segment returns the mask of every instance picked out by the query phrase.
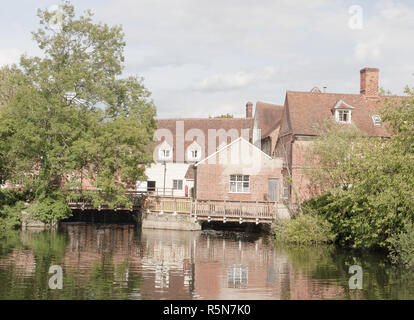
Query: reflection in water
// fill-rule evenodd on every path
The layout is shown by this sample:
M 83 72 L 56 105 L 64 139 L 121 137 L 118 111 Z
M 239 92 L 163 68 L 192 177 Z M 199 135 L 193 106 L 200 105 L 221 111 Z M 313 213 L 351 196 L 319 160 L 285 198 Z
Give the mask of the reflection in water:
M 264 236 L 233 232 L 213 231 L 190 232 L 161 230 L 137 230 L 133 225 L 105 225 L 65 224 L 59 232 L 14 232 L 0 240 L 0 299 L 407 299 L 414 298 L 414 275 L 392 268 L 386 264 L 383 256 L 340 250 L 332 246 L 312 247 L 277 247 Z M 349 266 L 354 264 L 362 266 L 364 273 L 364 290 L 348 290 Z M 64 277 L 62 290 L 52 290 L 48 289 L 49 267 L 56 264 L 63 267 Z
M 245 266 L 236 264 L 234 265 L 229 267 L 228 270 L 228 287 L 231 288 L 247 288 L 248 278 L 248 266 Z

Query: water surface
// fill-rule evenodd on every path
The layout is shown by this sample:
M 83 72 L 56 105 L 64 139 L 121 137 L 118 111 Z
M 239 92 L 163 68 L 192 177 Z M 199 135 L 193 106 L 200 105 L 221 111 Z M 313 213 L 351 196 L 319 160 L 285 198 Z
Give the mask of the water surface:
M 27 231 L 15 232 L 5 235 L 0 242 L 0 299 L 240 299 L 414 299 L 414 274 L 391 267 L 383 255 L 342 250 L 332 246 L 306 247 L 277 247 L 267 235 L 238 232 L 205 230 L 198 232 L 155 230 L 142 230 L 132 225 L 65 224 L 59 231 L 31 232 Z M 351 276 L 348 272 L 350 265 L 360 265 L 363 270 L 363 290 L 350 290 L 348 283 Z M 60 265 L 63 271 L 63 288 L 59 290 L 49 289 L 49 268 L 53 265 Z

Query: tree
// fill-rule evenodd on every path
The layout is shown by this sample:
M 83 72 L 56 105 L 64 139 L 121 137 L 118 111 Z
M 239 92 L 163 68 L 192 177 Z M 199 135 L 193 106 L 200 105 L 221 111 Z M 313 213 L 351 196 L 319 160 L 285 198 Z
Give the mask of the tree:
M 340 242 L 355 247 L 369 248 L 374 247 L 389 248 L 391 237 L 403 231 L 414 219 L 414 156 L 414 92 L 407 89 L 408 97 L 403 99 L 391 97 L 385 100 L 381 113 L 384 125 L 388 127 L 393 134 L 390 138 L 366 137 L 361 131 L 353 127 L 348 128 L 328 123 L 321 134 L 309 150 L 308 157 L 314 168 L 307 173 L 320 185 L 324 194 L 311 200 L 305 205 L 308 209 L 315 210 L 333 224 L 334 231 L 338 233 Z
M 233 118 L 235 117 L 231 114 L 227 113 L 228 114 L 224 114 L 217 116 L 213 117 L 215 118 Z M 209 118 L 212 118 L 210 115 Z
M 144 177 L 145 166 L 152 162 L 152 151 L 148 147 L 155 130 L 155 106 L 150 98 L 151 94 L 144 86 L 140 77 L 121 78 L 124 60 L 123 51 L 125 46 L 124 35 L 120 26 L 110 26 L 100 23 L 93 23 L 90 10 L 77 18 L 73 5 L 64 0 L 60 6 L 60 23 L 57 28 L 55 23 L 56 13 L 45 10 L 37 11 L 42 27 L 32 35 L 43 53 L 42 57 L 21 56 L 20 67 L 8 77 L 11 84 L 19 80 L 19 85 L 0 110 L 0 154 L 3 172 L 7 179 L 18 180 L 24 188 L 31 189 L 38 209 L 44 202 L 49 209 L 51 201 L 65 202 L 65 195 L 60 188 L 65 184 L 69 187 L 80 186 L 81 181 L 75 180 L 67 184 L 68 176 L 74 174 L 91 179 L 102 192 L 96 197 L 113 205 L 127 201 L 123 195 L 125 189 Z M 49 211 L 47 220 L 53 219 L 54 213 Z

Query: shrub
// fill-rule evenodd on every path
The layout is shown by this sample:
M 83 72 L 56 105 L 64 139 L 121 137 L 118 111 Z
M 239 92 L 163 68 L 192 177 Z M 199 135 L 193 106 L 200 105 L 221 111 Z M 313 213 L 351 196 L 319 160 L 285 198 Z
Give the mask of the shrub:
M 36 201 L 31 205 L 27 211 L 32 214 L 34 218 L 41 221 L 45 223 L 56 222 L 63 219 L 70 217 L 72 213 L 70 208 L 69 208 L 65 199 L 62 195 L 56 193 L 49 196 L 40 199 Z
M 24 208 L 24 204 L 23 200 L 25 196 L 24 192 L 4 189 L 0 191 L 0 232 L 1 236 L 10 230 L 17 229 L 21 224 L 20 217 L 21 219 L 21 212 Z
M 405 230 L 395 234 L 390 237 L 389 242 L 389 256 L 392 263 L 396 264 L 400 264 L 404 266 L 409 268 L 414 267 L 414 226 L 411 222 L 406 225 Z
M 332 224 L 332 229 L 337 235 L 337 242 L 341 245 L 364 249 L 377 248 L 388 249 L 388 241 L 391 235 L 399 233 L 404 227 L 404 222 L 412 213 L 402 208 L 398 202 L 393 203 L 391 199 L 392 195 L 384 191 L 379 203 L 379 197 L 366 194 L 363 190 L 348 190 L 344 191 L 339 191 L 335 194 L 328 193 L 310 200 L 303 205 L 305 211 L 309 211 L 314 213 Z
M 0 208 L 0 233 L 2 234 L 8 231 L 9 230 L 17 229 L 21 224 L 20 217 L 21 219 L 21 212 L 24 208 L 24 203 L 19 201 L 13 205 L 9 206 L 10 205 L 6 205 Z
M 278 220 L 275 224 L 275 229 L 276 239 L 278 242 L 298 244 L 318 244 L 331 243 L 335 241 L 336 236 L 332 231 L 332 225 L 327 221 L 318 216 L 316 216 L 309 214 L 303 214 L 291 219 L 284 219 Z

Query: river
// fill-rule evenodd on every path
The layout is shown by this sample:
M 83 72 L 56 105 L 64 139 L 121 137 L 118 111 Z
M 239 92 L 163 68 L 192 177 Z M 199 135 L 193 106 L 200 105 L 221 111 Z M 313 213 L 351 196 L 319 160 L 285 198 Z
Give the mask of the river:
M 334 246 L 299 247 L 295 246 L 276 246 L 271 238 L 264 234 L 251 234 L 240 232 L 207 230 L 196 232 L 140 229 L 133 225 L 63 224 L 58 231 L 24 231 L 8 233 L 0 241 L 0 299 L 183 299 L 393 299 L 414 299 L 414 273 L 397 269 L 389 265 L 384 255 L 340 249 Z M 349 280 L 352 275 L 347 272 L 352 265 L 362 266 L 362 289 L 349 289 Z M 54 273 L 48 274 L 50 266 L 59 266 L 63 272 L 61 289 L 49 289 L 49 282 Z

